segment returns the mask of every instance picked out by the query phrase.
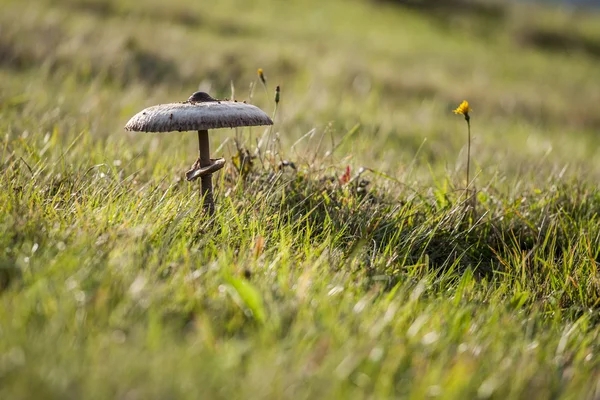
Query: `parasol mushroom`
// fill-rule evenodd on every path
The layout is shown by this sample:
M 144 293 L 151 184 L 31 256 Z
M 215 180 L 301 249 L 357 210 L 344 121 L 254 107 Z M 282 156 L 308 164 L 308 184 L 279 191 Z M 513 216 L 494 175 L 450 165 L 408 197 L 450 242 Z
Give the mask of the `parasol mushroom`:
M 210 214 L 214 214 L 214 203 L 212 185 L 212 174 L 222 168 L 226 161 L 222 158 L 211 160 L 208 129 L 229 128 L 248 126 L 273 125 L 272 120 L 258 107 L 243 102 L 218 100 L 203 92 L 195 92 L 187 101 L 180 103 L 163 104 L 147 108 L 138 113 L 129 120 L 125 126 L 125 130 L 132 131 L 145 132 L 198 131 L 199 151 L 199 158 L 185 175 L 189 182 L 201 177 L 202 195 L 204 200 L 203 204 Z

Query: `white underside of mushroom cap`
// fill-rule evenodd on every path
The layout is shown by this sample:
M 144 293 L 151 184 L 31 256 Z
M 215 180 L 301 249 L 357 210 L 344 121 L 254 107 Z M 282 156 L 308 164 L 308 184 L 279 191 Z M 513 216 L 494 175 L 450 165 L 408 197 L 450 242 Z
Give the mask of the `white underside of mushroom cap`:
M 255 106 L 239 102 L 225 101 L 217 101 L 215 102 L 187 103 L 177 103 L 163 104 L 147 108 L 132 117 L 125 126 L 127 131 L 158 132 L 204 130 L 220 128 L 230 128 L 244 126 L 273 125 L 272 120 L 262 110 Z

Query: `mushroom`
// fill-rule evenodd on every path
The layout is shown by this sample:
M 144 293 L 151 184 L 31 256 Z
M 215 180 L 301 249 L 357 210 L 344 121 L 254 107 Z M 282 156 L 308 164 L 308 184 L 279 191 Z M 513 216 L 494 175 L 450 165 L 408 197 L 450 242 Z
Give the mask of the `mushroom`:
M 125 126 L 125 130 L 132 131 L 145 132 L 198 131 L 199 151 L 199 157 L 190 170 L 185 174 L 188 182 L 201 177 L 203 206 L 212 215 L 214 211 L 214 203 L 212 185 L 212 174 L 225 166 L 225 160 L 221 158 L 211 160 L 208 129 L 227 128 L 246 126 L 273 125 L 272 120 L 258 107 L 243 102 L 218 100 L 203 92 L 195 92 L 185 102 L 179 103 L 162 104 L 147 108 L 138 113 L 129 120 Z

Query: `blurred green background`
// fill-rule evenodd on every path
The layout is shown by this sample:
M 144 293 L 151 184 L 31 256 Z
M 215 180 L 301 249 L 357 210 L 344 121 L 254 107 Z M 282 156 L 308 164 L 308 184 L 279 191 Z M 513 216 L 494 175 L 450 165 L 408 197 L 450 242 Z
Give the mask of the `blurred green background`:
M 102 151 L 89 155 L 95 163 L 105 162 L 107 157 L 125 161 L 155 145 L 181 168 L 193 161 L 194 135 L 148 136 L 123 132 L 122 125 L 137 111 L 153 104 L 185 100 L 194 90 L 203 89 L 220 98 L 234 97 L 255 103 L 271 114 L 275 85 L 282 86 L 282 101 L 275 128 L 282 141 L 282 153 L 298 162 L 309 162 L 313 151 L 323 154 L 358 123 L 361 129 L 336 152 L 354 166 L 368 166 L 400 179 L 427 181 L 433 176 L 454 176 L 465 167 L 465 137 L 463 121 L 450 112 L 464 99 L 470 100 L 473 111 L 474 159 L 482 182 L 502 177 L 544 181 L 557 175 L 598 177 L 598 131 L 600 127 L 600 18 L 592 11 L 499 2 L 405 0 L 255 1 L 222 0 L 210 3 L 176 0 L 171 2 L 91 0 L 16 1 L 3 0 L 0 21 L 0 103 L 3 111 L 2 127 L 13 138 L 26 132 L 41 138 L 55 130 L 75 133 L 85 129 Z M 328 136 L 317 151 L 315 141 L 304 140 L 291 150 L 292 143 L 313 130 L 313 137 Z M 268 91 L 258 84 L 256 68 L 263 68 L 268 81 Z M 223 130 L 214 136 L 216 147 L 232 135 Z

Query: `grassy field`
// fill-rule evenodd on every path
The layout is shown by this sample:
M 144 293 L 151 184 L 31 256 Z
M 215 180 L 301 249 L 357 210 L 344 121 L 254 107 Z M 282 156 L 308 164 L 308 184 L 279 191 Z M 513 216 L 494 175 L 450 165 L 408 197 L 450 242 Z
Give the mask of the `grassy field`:
M 217 0 L 209 3 L 180 0 L 0 0 L 0 399 L 280 399 L 285 398 L 600 399 L 600 108 L 600 14 L 530 5 L 513 6 L 483 2 L 374 0 Z M 213 153 L 229 162 L 215 177 L 217 212 L 212 218 L 201 213 L 198 184 L 185 182 L 184 173 L 197 157 L 195 133 L 131 134 L 122 128 L 131 115 L 150 105 L 184 100 L 199 88 L 217 97 L 250 101 L 274 116 L 273 132 L 262 128 L 211 131 Z M 452 112 L 464 98 L 471 102 L 473 188 L 478 191 L 474 211 L 465 202 L 466 123 Z M 251 167 L 239 168 L 240 153 L 255 152 Z M 280 106 L 275 111 L 274 86 L 282 86 Z M 257 79 L 257 68 L 265 69 L 266 87 Z M 283 160 L 293 162 L 296 168 L 279 166 Z

